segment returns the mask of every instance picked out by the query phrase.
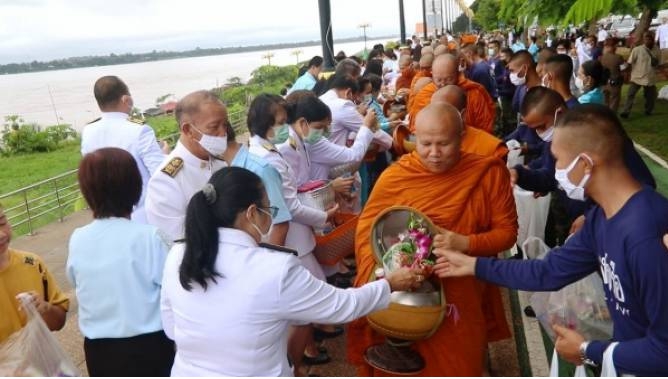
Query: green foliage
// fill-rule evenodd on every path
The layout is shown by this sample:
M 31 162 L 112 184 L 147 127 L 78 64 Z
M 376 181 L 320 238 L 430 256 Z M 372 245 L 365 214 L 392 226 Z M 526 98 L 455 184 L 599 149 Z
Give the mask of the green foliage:
M 495 29 L 499 28 L 499 19 L 498 14 L 500 10 L 500 6 L 501 0 L 476 0 L 471 7 L 475 14 L 473 21 L 487 31 L 491 31 Z
M 174 115 L 159 115 L 161 116 L 149 117 L 146 118 L 146 124 L 152 127 L 155 133 L 157 139 L 160 140 L 180 132 Z
M 272 85 L 278 85 L 283 86 L 288 83 L 292 83 L 297 77 L 298 71 L 298 67 L 295 65 L 281 66 L 283 67 L 263 65 L 252 72 L 251 76 L 252 76 L 248 83 L 251 85 L 255 84 L 263 86 Z
M 469 31 L 469 21 L 468 17 L 464 14 L 461 14 L 455 21 L 453 24 L 453 32 L 456 33 L 463 33 Z M 474 23 L 472 26 L 473 26 L 474 28 L 478 26 Z
M 38 125 L 33 123 L 29 124 L 24 123 L 24 120 L 18 115 L 5 116 L 5 121 L 2 136 L 2 146 L 1 151 L 3 155 L 7 155 L 40 152 L 48 152 L 57 149 L 64 141 L 77 139 L 78 134 L 69 125 L 65 124 L 49 127 L 44 130 Z

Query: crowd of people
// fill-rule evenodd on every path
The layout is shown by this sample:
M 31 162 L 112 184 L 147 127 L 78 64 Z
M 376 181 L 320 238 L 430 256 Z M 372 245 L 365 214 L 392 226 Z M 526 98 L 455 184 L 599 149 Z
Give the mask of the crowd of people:
M 313 56 L 284 95 L 260 94 L 249 104 L 247 122 L 250 139 L 242 144 L 228 118 L 227 109 L 216 94 L 202 89 L 180 99 L 174 112 L 181 136 L 173 148 L 158 142 L 150 126 L 129 116 L 134 103 L 128 86 L 115 75 L 96 80 L 93 93 L 103 115 L 84 127 L 78 176 L 81 190 L 94 219 L 71 235 L 66 274 L 75 291 L 88 373 L 93 376 L 301 376 L 308 365 L 327 364 L 331 359 L 320 341 L 341 335 L 347 322 L 347 357 L 361 376 L 387 375 L 364 359 L 367 348 L 383 340 L 363 316 L 389 306 L 391 292 L 418 288 L 430 274 L 421 268 L 402 268 L 370 281 L 378 267 L 370 235 L 378 214 L 393 206 L 409 206 L 425 214 L 441 231 L 434 237 L 435 272 L 448 303 L 456 307 L 457 317 L 448 314 L 431 336 L 412 345 L 426 360 L 422 376 L 479 376 L 488 371 L 487 344 L 511 337 L 499 286 L 535 291 L 553 291 L 597 271 L 603 272 L 604 290 L 614 329 L 610 340 L 586 340 L 578 331 L 555 325 L 557 353 L 568 362 L 600 366 L 607 350 L 619 375 L 668 375 L 668 291 L 668 200 L 655 191 L 656 182 L 617 117 L 624 72 L 630 72 L 628 98 L 619 116 L 628 118 L 637 90 L 645 90 L 645 114 L 654 110 L 657 57 L 651 33 L 624 59 L 615 53 L 616 41 L 583 35 L 545 42 L 532 35 L 526 45 L 519 36 L 492 33 L 456 38 L 449 34 L 425 42 L 414 36 L 410 44 L 387 49 L 377 44 L 364 59 L 339 53 L 334 73 L 323 74 L 324 59 Z M 0 216 L 0 307 L 7 316 L 0 319 L 0 343 L 27 322 L 14 296 L 27 291 L 50 330 L 61 329 L 70 303 L 38 256 L 10 249 L 11 229 L 3 212 Z M 499 254 L 518 244 L 518 216 L 513 187 L 533 192 L 535 198 L 551 195 L 545 242 L 554 249 L 542 260 L 498 259 Z M 314 254 L 318 237 L 332 229 L 341 213 L 356 215 L 354 262 L 321 263 Z M 298 196 L 316 182 L 332 185 L 335 201 L 320 208 Z M 520 156 L 520 163 L 507 164 L 510 152 Z

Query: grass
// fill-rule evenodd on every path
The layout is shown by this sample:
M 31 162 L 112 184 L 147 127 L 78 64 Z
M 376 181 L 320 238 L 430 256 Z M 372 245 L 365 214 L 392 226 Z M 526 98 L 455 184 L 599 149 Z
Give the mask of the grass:
M 664 159 L 668 161 L 668 101 L 664 100 L 657 100 L 653 114 L 649 116 L 644 115 L 644 100 L 641 89 L 636 96 L 632 110 L 628 119 L 622 119 L 623 124 L 628 133 L 633 140 L 647 148 Z M 621 109 L 625 103 L 628 86 L 626 85 L 622 88 Z M 668 84 L 668 80 L 656 84 L 658 89 Z

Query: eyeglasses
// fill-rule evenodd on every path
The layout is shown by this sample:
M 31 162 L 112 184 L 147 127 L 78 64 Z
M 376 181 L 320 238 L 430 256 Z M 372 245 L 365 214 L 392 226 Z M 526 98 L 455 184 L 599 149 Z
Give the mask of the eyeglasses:
M 259 210 L 273 218 L 274 218 L 277 216 L 279 209 L 278 207 L 272 206 L 266 206 L 268 207 L 260 206 L 258 205 L 257 207 Z M 270 211 L 269 212 L 265 210 L 267 209 Z

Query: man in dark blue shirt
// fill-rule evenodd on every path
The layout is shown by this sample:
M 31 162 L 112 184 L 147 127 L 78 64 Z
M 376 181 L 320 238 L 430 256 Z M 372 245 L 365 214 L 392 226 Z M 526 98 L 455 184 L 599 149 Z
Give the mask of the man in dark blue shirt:
M 570 109 L 580 104 L 577 99 L 572 93 L 570 86 L 570 81 L 573 75 L 573 62 L 571 57 L 565 54 L 557 54 L 547 59 L 544 66 L 544 74 L 542 78 L 542 85 L 546 87 L 554 90 L 560 94 L 566 103 L 566 106 Z
M 668 227 L 668 200 L 651 188 L 637 181 L 626 165 L 624 157 L 625 134 L 614 112 L 602 105 L 585 104 L 567 112 L 557 125 L 551 149 L 556 161 L 556 179 L 571 199 L 582 200 L 588 197 L 599 204 L 588 211 L 584 227 L 561 247 L 553 249 L 543 260 L 522 261 L 472 257 L 452 250 L 444 236 L 435 236 L 435 254 L 439 256 L 434 272 L 441 277 L 455 277 L 471 275 L 496 284 L 528 291 L 554 291 L 600 270 L 603 281 L 607 307 L 613 322 L 613 341 L 588 341 L 577 331 L 558 325 L 553 326 L 557 336 L 555 347 L 560 356 L 571 363 L 601 365 L 605 351 L 616 341 L 611 360 L 619 375 L 656 376 L 668 376 L 668 249 L 661 241 Z
M 470 79 L 484 86 L 490 96 L 496 101 L 498 97 L 498 93 L 496 83 L 494 79 L 491 67 L 482 57 L 484 54 L 483 47 L 473 44 L 465 46 L 462 50 L 462 55 L 466 63 L 467 68 L 466 76 Z

